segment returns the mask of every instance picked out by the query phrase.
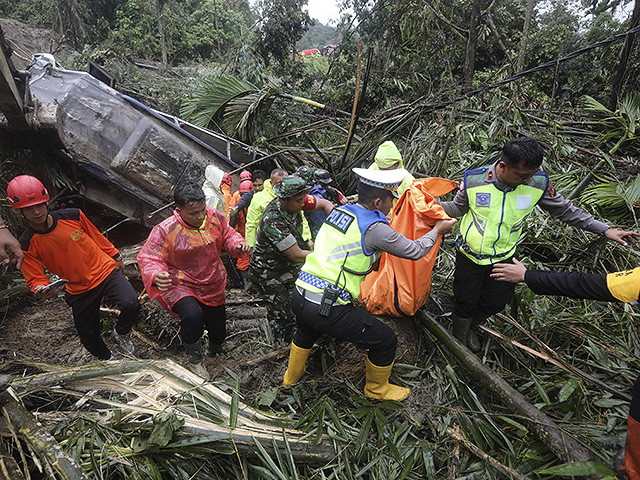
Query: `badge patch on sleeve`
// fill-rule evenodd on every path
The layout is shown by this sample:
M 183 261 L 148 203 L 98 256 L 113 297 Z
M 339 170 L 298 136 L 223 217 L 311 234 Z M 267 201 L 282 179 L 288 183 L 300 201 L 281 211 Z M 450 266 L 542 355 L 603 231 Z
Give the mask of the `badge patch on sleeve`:
M 489 207 L 491 202 L 491 193 L 483 192 L 477 192 L 476 195 L 476 207 Z
M 519 209 L 523 209 L 525 210 L 530 208 L 531 206 L 532 195 L 518 195 L 516 199 L 516 209 L 521 210 Z
M 547 191 L 548 195 L 553 198 L 554 197 L 557 195 L 557 192 L 555 188 L 550 182 L 547 189 Z

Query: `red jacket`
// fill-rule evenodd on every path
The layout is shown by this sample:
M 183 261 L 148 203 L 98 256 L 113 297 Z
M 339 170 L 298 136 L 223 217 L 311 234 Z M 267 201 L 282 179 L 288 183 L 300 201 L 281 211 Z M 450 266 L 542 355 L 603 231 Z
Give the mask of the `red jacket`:
M 192 296 L 204 304 L 214 306 L 223 305 L 226 300 L 224 292 L 227 278 L 226 270 L 220 258 L 223 249 L 233 256 L 238 257 L 235 248 L 244 238 L 228 225 L 222 212 L 207 207 L 207 216 L 203 227 L 198 229 L 188 226 L 177 213 L 154 227 L 137 258 L 146 290 L 152 299 L 156 299 L 173 314 L 172 307 L 177 301 L 186 296 Z M 153 285 L 156 274 L 162 271 L 168 271 L 172 284 L 167 291 L 163 292 Z

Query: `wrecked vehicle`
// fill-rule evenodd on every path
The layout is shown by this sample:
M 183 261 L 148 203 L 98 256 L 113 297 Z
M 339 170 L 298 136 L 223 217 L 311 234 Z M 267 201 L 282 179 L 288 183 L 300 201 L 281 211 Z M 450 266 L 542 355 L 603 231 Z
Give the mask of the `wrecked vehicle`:
M 37 55 L 25 72 L 14 68 L 7 53 L 10 49 L 0 32 L 2 47 L 0 62 L 3 80 L 0 86 L 0 108 L 6 119 L 2 135 L 9 143 L 28 148 L 52 148 L 61 153 L 60 160 L 72 165 L 80 179 L 80 193 L 86 198 L 97 202 L 143 225 L 152 226 L 167 216 L 170 210 L 155 212 L 171 203 L 173 186 L 181 180 L 190 179 L 202 182 L 206 166 L 213 165 L 223 171 L 232 172 L 263 157 L 263 153 L 237 141 L 150 108 L 130 97 L 120 93 L 88 73 L 66 70 L 58 66 L 53 56 L 46 54 Z

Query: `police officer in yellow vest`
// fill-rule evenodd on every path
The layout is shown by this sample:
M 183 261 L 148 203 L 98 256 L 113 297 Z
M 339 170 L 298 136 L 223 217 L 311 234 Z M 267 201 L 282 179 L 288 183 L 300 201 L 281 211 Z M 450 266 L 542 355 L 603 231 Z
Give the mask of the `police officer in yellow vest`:
M 352 301 L 359 296 L 361 283 L 365 276 L 376 267 L 382 251 L 404 258 L 416 260 L 426 255 L 435 243 L 438 236 L 450 232 L 456 221 L 451 219 L 439 221 L 431 232 L 413 242 L 391 228 L 386 217 L 397 194 L 397 189 L 406 175 L 405 170 L 378 171 L 354 168 L 354 172 L 359 176 L 358 203 L 335 208 L 328 216 L 318 232 L 314 252 L 307 256 L 294 288 L 291 305 L 297 320 L 298 328 L 293 339 L 288 367 L 283 379 L 284 386 L 289 387 L 300 380 L 304 373 L 307 359 L 314 343 L 323 334 L 351 342 L 358 347 L 367 350 L 365 395 L 378 399 L 402 400 L 410 394 L 409 389 L 388 383 L 395 356 L 397 338 L 392 329 L 364 310 L 355 306 Z
M 493 263 L 511 262 L 526 219 L 536 205 L 550 213 L 553 217 L 570 225 L 602 235 L 626 246 L 625 237 L 638 238 L 638 233 L 612 229 L 566 200 L 554 189 L 546 173 L 540 170 L 544 152 L 538 141 L 530 137 L 521 137 L 505 144 L 499 161 L 492 165 L 465 172 L 460 189 L 452 202 L 441 202 L 445 212 L 452 217 L 463 216 L 456 242 L 457 253 L 453 287 L 455 302 L 452 317 L 454 335 L 463 343 L 467 343 L 474 351 L 480 348 L 479 341 L 473 329 L 492 315 L 502 310 L 512 297 L 514 284 L 490 278 Z

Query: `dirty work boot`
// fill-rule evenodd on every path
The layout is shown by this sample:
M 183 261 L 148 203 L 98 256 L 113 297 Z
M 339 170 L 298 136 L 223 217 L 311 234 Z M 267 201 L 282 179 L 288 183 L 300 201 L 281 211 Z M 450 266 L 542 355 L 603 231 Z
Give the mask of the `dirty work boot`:
M 453 324 L 453 329 L 452 333 L 462 344 L 466 346 L 468 341 L 469 335 L 472 319 L 467 317 L 461 318 L 452 313 L 451 317 Z
M 113 337 L 118 347 L 122 354 L 127 355 L 131 355 L 134 353 L 135 349 L 134 345 L 130 337 L 130 333 L 124 334 L 119 334 L 114 326 L 113 333 Z
M 202 345 L 202 340 L 198 339 L 195 343 L 190 343 L 192 344 L 185 343 L 185 351 L 188 357 L 188 368 L 193 372 L 205 379 L 209 379 L 210 377 L 208 373 L 204 364 L 204 359 Z
M 364 390 L 364 394 L 369 397 L 376 399 L 401 401 L 408 397 L 411 392 L 408 388 L 390 384 L 388 380 L 392 369 L 393 363 L 388 366 L 381 367 L 374 365 L 367 357 L 366 362 L 366 382 Z
M 283 384 L 285 388 L 290 388 L 301 379 L 306 369 L 306 362 L 310 354 L 311 349 L 306 349 L 298 347 L 292 341 L 291 346 L 288 367 L 283 378 Z
M 477 332 L 475 328 L 471 328 L 469 332 L 467 343 L 468 348 L 473 352 L 476 353 L 480 352 L 481 348 L 481 345 L 479 337 Z
M 221 351 L 222 345 L 223 344 L 214 344 L 209 341 L 206 349 L 205 354 L 208 357 L 212 357 L 214 356 Z

